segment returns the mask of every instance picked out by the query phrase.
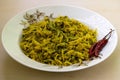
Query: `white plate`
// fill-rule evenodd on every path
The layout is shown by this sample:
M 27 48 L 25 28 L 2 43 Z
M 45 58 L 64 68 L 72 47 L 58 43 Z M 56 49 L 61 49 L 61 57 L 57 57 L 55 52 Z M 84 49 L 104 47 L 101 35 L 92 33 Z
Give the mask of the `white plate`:
M 22 64 L 31 68 L 33 68 L 39 70 L 55 72 L 66 72 L 71 71 L 84 69 L 95 65 L 103 61 L 109 57 L 113 52 L 116 47 L 117 43 L 117 34 L 115 29 L 111 23 L 106 19 L 100 15 L 90 10 L 78 7 L 64 6 L 42 6 L 44 7 L 39 7 L 31 9 L 25 11 L 20 13 L 12 18 L 5 26 L 2 33 L 2 42 L 5 49 L 12 58 Z M 19 46 L 19 38 L 21 34 L 21 32 L 24 27 L 23 25 L 20 25 L 21 20 L 23 20 L 23 16 L 26 12 L 30 13 L 34 13 L 37 10 L 39 10 L 46 13 L 48 15 L 52 13 L 54 13 L 54 16 L 65 15 L 69 16 L 69 17 L 77 19 L 88 25 L 92 28 L 97 28 L 98 32 L 98 40 L 104 37 L 110 30 L 110 29 L 114 29 L 115 30 L 112 34 L 111 38 L 110 38 L 108 43 L 105 47 L 101 52 L 103 56 L 102 55 L 100 60 L 99 58 L 89 62 L 86 67 L 85 65 L 81 66 L 71 66 L 60 68 L 59 68 L 56 66 L 48 66 L 50 65 L 40 63 L 33 60 L 32 60 L 26 56 L 22 52 Z

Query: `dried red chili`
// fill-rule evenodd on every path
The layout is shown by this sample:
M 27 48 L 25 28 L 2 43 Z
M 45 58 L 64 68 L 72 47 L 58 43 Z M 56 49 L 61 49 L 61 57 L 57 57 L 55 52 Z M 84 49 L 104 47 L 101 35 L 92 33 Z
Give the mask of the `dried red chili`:
M 115 30 L 110 29 L 112 30 L 104 37 L 100 40 L 94 44 L 93 44 L 89 50 L 89 56 L 92 57 L 98 57 L 98 56 L 100 52 L 108 42 L 108 41 L 111 36 L 111 33 Z

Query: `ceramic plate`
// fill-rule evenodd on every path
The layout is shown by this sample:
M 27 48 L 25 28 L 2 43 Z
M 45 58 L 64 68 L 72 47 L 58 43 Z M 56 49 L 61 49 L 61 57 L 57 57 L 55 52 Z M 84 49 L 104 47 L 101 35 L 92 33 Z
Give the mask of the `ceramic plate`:
M 5 26 L 2 32 L 2 42 L 4 47 L 7 52 L 13 59 L 22 64 L 28 67 L 33 68 L 39 70 L 54 72 L 65 72 L 79 70 L 87 68 L 95 65 L 103 61 L 109 57 L 112 54 L 116 47 L 117 43 L 117 34 L 115 29 L 111 23 L 106 19 L 102 16 L 98 14 L 97 13 L 87 9 L 79 7 L 67 6 L 59 5 L 61 6 L 46 6 L 33 8 L 22 12 L 18 14 L 8 21 L 8 22 Z M 19 39 L 21 35 L 22 29 L 25 27 L 19 23 L 23 20 L 23 15 L 27 13 L 26 12 L 30 13 L 34 13 L 37 10 L 44 12 L 47 15 L 51 15 L 49 14 L 54 13 L 54 17 L 55 16 L 63 15 L 68 16 L 71 18 L 74 18 L 81 21 L 82 22 L 94 29 L 97 29 L 98 31 L 98 40 L 104 37 L 110 30 L 111 29 L 115 30 L 112 34 L 111 38 L 110 38 L 108 43 L 105 47 L 101 52 L 102 55 L 101 58 L 98 58 L 89 62 L 87 65 L 76 66 L 74 65 L 61 68 L 60 68 L 57 66 L 52 66 L 45 64 L 40 63 L 33 60 L 32 60 L 25 55 L 24 54 L 21 50 L 19 46 Z

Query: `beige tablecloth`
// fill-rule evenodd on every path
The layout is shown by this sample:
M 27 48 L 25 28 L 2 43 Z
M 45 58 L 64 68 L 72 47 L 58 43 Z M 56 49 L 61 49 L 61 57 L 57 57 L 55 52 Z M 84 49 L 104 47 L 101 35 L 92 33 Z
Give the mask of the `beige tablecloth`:
M 0 41 L 0 80 L 120 80 L 120 52 L 119 54 L 120 48 L 120 44 L 118 41 L 118 45 L 117 47 L 113 53 L 108 59 L 101 63 L 93 67 L 78 71 L 73 72 L 61 73 L 55 73 L 40 71 L 29 68 L 22 65 L 15 61 L 9 56 L 8 55 L 4 49 L 1 42 L 1 38 Z M 120 36 L 120 0 L 0 0 L 0 39 L 1 37 L 1 33 L 4 26 L 8 20 L 18 13 L 26 9 L 27 9 L 38 6 L 49 5 L 70 5 L 84 7 L 92 10 L 97 12 L 107 18 L 114 26 L 117 29 L 118 37 Z

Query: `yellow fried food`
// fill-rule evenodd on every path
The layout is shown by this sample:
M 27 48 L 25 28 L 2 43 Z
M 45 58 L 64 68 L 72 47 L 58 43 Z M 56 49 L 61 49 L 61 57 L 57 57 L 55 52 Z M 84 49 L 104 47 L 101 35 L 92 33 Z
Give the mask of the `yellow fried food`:
M 90 29 L 90 28 L 77 20 L 69 18 L 70 17 L 64 16 L 60 16 L 53 19 L 48 18 L 50 17 L 44 17 L 44 19 L 36 23 L 30 24 L 27 28 L 23 29 L 22 33 L 22 37 L 20 39 L 20 46 L 25 55 L 26 55 L 30 58 L 36 61 L 47 64 L 61 66 L 67 66 L 78 63 L 82 64 L 83 61 L 89 60 L 89 54 L 88 52 L 91 45 L 97 41 L 97 31 L 95 30 Z

